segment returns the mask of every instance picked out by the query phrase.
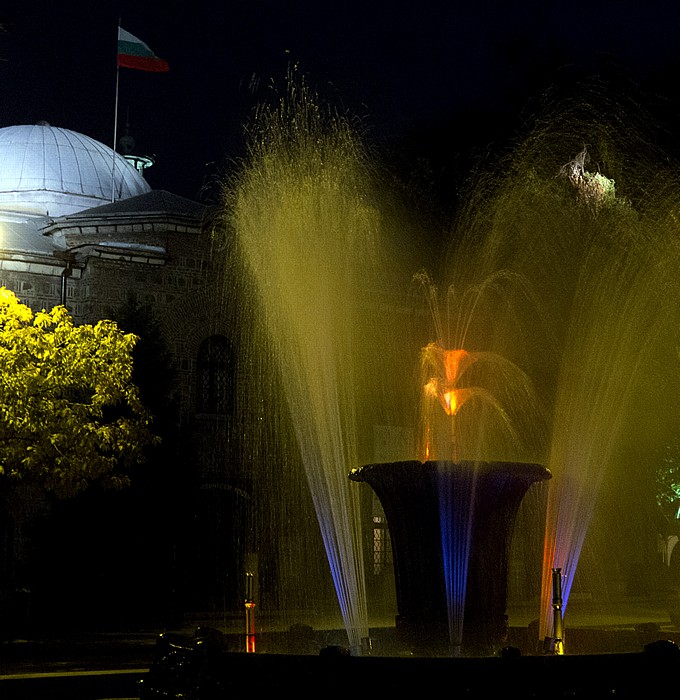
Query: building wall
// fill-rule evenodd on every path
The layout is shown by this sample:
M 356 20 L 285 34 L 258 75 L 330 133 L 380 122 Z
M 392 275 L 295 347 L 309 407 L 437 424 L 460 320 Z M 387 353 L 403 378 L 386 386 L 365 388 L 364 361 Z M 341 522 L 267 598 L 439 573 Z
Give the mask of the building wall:
M 85 240 L 92 245 L 76 249 L 63 287 L 65 266 L 61 259 L 35 254 L 30 261 L 10 256 L 0 261 L 0 285 L 9 289 L 36 312 L 62 303 L 62 295 L 76 323 L 94 323 L 101 319 L 118 318 L 122 309 L 132 302 L 151 309 L 169 353 L 179 415 L 176 453 L 165 456 L 176 463 L 164 465 L 159 478 L 186 485 L 180 493 L 167 496 L 167 484 L 157 489 L 145 486 L 141 500 L 124 494 L 123 499 L 133 499 L 141 527 L 148 528 L 147 535 L 136 533 L 143 542 L 156 527 L 143 520 L 143 510 L 174 520 L 159 530 L 173 542 L 150 544 L 172 553 L 172 567 L 168 563 L 167 576 L 176 577 L 170 586 L 180 600 L 173 603 L 175 607 L 215 609 L 239 604 L 243 554 L 240 550 L 248 488 L 229 433 L 229 421 L 226 416 L 197 411 L 197 357 L 202 344 L 213 335 L 229 339 L 233 334 L 227 310 L 222 307 L 219 280 L 220 261 L 214 255 L 209 234 L 193 228 L 154 223 L 151 239 L 137 232 L 147 246 L 162 243 L 165 253 L 134 247 L 134 232 L 126 224 L 118 233 L 115 227 L 89 226 Z M 94 517 L 84 504 L 76 504 L 74 509 L 59 511 L 62 524 L 80 507 Z M 59 234 L 73 246 L 80 245 L 76 229 Z M 114 507 L 110 517 L 125 517 Z M 64 584 L 62 595 L 73 595 Z M 112 536 L 102 531 L 101 542 Z M 131 589 L 129 595 L 132 601 L 137 594 Z M 65 553 L 69 561 L 81 561 Z M 96 245 L 103 238 L 108 246 Z M 92 523 L 93 530 L 105 525 Z M 115 241 L 127 244 L 116 248 Z M 121 568 L 130 565 L 121 559 Z

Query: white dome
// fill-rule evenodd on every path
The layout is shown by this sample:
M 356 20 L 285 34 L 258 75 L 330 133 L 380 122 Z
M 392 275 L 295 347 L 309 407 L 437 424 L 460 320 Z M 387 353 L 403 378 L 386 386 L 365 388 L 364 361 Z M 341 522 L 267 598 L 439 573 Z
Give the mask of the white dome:
M 103 144 L 85 135 L 66 129 L 44 124 L 0 127 L 0 210 L 55 217 L 71 214 L 99 205 L 147 193 L 152 189 L 138 171 L 122 156 Z

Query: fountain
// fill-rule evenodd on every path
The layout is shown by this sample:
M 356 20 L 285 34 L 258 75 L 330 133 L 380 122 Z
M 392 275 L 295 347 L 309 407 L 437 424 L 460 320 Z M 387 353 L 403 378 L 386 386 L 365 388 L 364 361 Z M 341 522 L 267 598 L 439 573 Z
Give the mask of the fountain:
M 342 120 L 325 124 L 306 94 L 268 115 L 253 154 L 254 165 L 233 190 L 230 211 L 244 263 L 253 281 L 254 317 L 262 321 L 265 350 L 272 351 L 268 365 L 277 372 L 312 498 L 350 646 L 358 654 L 369 635 L 359 492 L 346 478 L 350 466 L 364 462 L 361 440 L 381 416 L 394 409 L 418 388 L 394 387 L 388 349 L 394 346 L 391 329 L 384 326 L 400 309 L 393 296 L 388 305 L 374 293 L 389 291 L 384 271 L 394 266 L 385 254 L 383 222 L 375 200 L 373 179 L 356 141 Z M 510 535 L 519 501 L 531 482 L 545 478 L 546 471 L 535 465 L 529 478 L 529 466 L 495 461 L 493 468 L 477 464 L 473 471 L 464 464 L 446 467 L 441 460 L 434 480 L 430 463 L 422 468 L 422 506 L 413 517 L 428 520 L 439 512 L 439 495 L 470 500 L 474 482 L 480 507 L 494 509 L 496 531 L 479 521 L 471 530 L 471 576 L 478 600 L 472 596 L 466 606 L 469 650 L 491 652 L 502 628 Z M 502 390 L 512 394 L 523 415 L 531 415 L 529 379 L 510 361 L 494 352 L 470 352 L 452 368 L 451 357 L 462 358 L 462 353 L 438 352 L 432 342 L 421 350 L 424 372 L 429 373 L 427 397 L 442 401 L 456 397 L 459 404 L 489 406 L 500 419 L 500 429 L 489 428 L 490 418 L 464 434 L 475 437 L 475 458 L 484 453 L 479 437 L 483 431 L 496 452 L 506 447 L 497 434 L 505 432 L 513 444 L 525 441 L 514 433 L 513 420 L 496 394 Z M 460 615 L 447 611 L 463 593 L 444 596 L 444 607 L 427 593 L 422 600 L 440 615 L 426 613 L 420 622 L 410 612 L 399 616 L 418 654 L 442 646 L 437 634 L 422 634 L 422 623 L 461 629 Z M 426 447 L 431 456 L 437 448 L 447 460 L 470 449 L 470 440 L 459 439 L 455 449 L 446 444 L 452 431 L 444 427 L 445 436 Z M 458 571 L 437 566 L 432 558 L 432 570 L 424 569 L 424 578 L 446 585 Z M 412 608 L 414 596 L 397 585 L 399 602 Z M 441 537 L 423 523 L 424 540 L 439 545 Z M 387 516 L 396 556 L 399 552 L 391 511 Z M 460 559 L 453 546 L 443 547 L 445 561 Z M 454 655 L 460 653 L 461 640 L 445 643 Z M 443 506 L 447 522 L 461 507 Z M 430 415 L 427 431 L 433 438 L 439 429 Z M 375 479 L 358 478 L 365 470 L 353 473 L 355 481 L 369 481 L 376 491 Z M 478 292 L 477 301 L 494 286 L 491 281 Z M 479 382 L 457 386 L 459 375 Z M 400 350 L 409 358 L 409 345 L 402 337 Z M 406 528 L 417 531 L 421 524 L 408 519 Z M 439 371 L 444 373 L 438 389 L 432 388 Z M 407 480 L 414 486 L 419 481 L 416 473 Z M 402 426 L 410 418 L 402 413 L 398 418 Z M 458 421 L 458 408 L 444 411 L 454 415 Z M 482 385 L 484 381 L 496 384 L 492 390 Z M 492 566 L 485 559 L 498 559 Z
M 384 507 L 393 543 L 398 610 L 396 628 L 405 648 L 420 656 L 461 656 L 463 650 L 467 655 L 492 656 L 507 644 L 507 567 L 511 536 L 517 510 L 526 491 L 533 483 L 550 478 L 548 470 L 540 465 L 496 462 L 405 461 L 366 465 L 351 472 L 350 479 L 369 484 L 375 491 Z M 461 592 L 462 609 L 457 615 L 450 603 L 459 596 L 447 595 L 448 582 L 456 576 L 464 576 L 466 584 Z M 462 538 L 462 542 L 446 542 L 451 538 Z
M 412 306 L 413 275 L 421 266 L 416 226 L 399 217 L 348 122 L 322 110 L 299 85 L 273 111 L 265 110 L 252 138 L 248 166 L 225 188 L 226 240 L 237 248 L 235 277 L 241 262 L 248 273 L 237 298 L 224 303 L 240 310 L 241 348 L 251 378 L 239 400 L 254 462 L 264 466 L 262 483 L 285 501 L 285 480 L 273 481 L 276 471 L 291 475 L 297 462 L 303 466 L 347 639 L 357 676 L 367 684 L 380 659 L 360 659 L 370 633 L 360 489 L 370 485 L 384 510 L 393 545 L 397 616 L 395 627 L 406 655 L 456 663 L 463 686 L 499 690 L 556 683 L 546 664 L 512 666 L 502 653 L 510 551 L 516 517 L 528 488 L 545 481 L 543 568 L 536 604 L 537 640 L 554 636 L 555 655 L 569 654 L 568 605 L 579 559 L 593 522 L 612 532 L 597 508 L 618 470 L 636 487 L 645 481 L 637 465 L 656 456 L 672 429 L 680 373 L 675 352 L 680 291 L 677 284 L 677 197 L 674 178 L 644 166 L 665 161 L 631 125 L 616 122 L 635 113 L 578 99 L 550 112 L 494 177 L 476 179 L 451 232 L 452 251 L 443 258 L 444 279 L 454 281 L 443 300 L 435 300 L 428 276 L 415 275 L 426 287 L 425 309 Z M 281 542 L 279 571 L 308 596 L 320 590 L 309 556 L 315 550 L 302 517 L 289 507 L 267 534 L 260 518 L 253 551 L 272 534 Z M 641 683 L 641 663 L 657 677 L 678 649 L 660 645 L 621 661 L 610 659 L 605 692 Z M 594 667 L 582 658 L 561 681 L 576 695 L 587 691 Z M 389 426 L 398 437 L 384 454 L 375 454 L 375 426 Z M 407 682 L 409 658 L 389 667 L 396 687 L 418 689 Z M 433 678 L 450 672 L 450 665 L 410 665 Z M 257 653 L 237 662 L 260 674 L 263 655 Z M 646 512 L 633 493 L 624 494 L 628 514 Z M 319 680 L 331 667 L 325 664 L 306 671 Z M 291 519 L 301 526 L 297 539 L 286 534 Z M 619 562 L 606 559 L 606 566 L 621 580 Z M 337 688 L 352 686 L 338 666 Z
M 516 514 L 527 489 L 534 483 L 550 479 L 550 472 L 542 465 L 528 462 L 483 460 L 481 456 L 495 454 L 525 454 L 532 449 L 530 436 L 540 435 L 541 411 L 530 380 L 514 363 L 494 352 L 464 350 L 478 313 L 486 302 L 486 295 L 507 284 L 521 282 L 505 271 L 488 277 L 482 284 L 465 290 L 465 302 L 452 305 L 457 317 L 445 335 L 437 288 L 423 270 L 414 278 L 424 289 L 437 338 L 421 349 L 421 442 L 419 450 L 426 462 L 415 460 L 366 465 L 351 471 L 350 480 L 368 483 L 382 503 L 393 545 L 397 603 L 396 629 L 403 645 L 417 655 L 488 656 L 498 652 L 507 640 L 506 615 L 508 560 Z M 531 419 L 519 434 L 516 430 L 517 416 Z M 465 423 L 460 422 L 469 413 L 474 419 Z M 449 302 L 456 290 L 448 289 Z

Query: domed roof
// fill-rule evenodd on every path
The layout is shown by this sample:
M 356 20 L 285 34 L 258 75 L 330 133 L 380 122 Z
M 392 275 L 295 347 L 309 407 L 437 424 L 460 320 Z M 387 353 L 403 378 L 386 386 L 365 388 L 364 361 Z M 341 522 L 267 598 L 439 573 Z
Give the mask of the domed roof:
M 122 156 L 100 142 L 77 132 L 42 123 L 35 125 L 23 125 L 0 128 L 0 210 L 57 217 L 74 213 L 115 200 L 125 199 L 149 192 L 151 188 L 138 171 Z

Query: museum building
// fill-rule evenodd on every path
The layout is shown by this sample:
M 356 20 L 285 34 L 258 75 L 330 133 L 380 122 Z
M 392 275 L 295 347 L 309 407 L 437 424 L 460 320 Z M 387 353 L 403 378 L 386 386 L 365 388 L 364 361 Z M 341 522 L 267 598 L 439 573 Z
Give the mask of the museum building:
M 217 289 L 218 256 L 214 253 L 207 206 L 162 190 L 152 190 L 142 171 L 153 162 L 149 158 L 117 152 L 86 135 L 44 123 L 0 128 L 0 283 L 35 311 L 65 305 L 77 323 L 94 323 L 101 319 L 119 320 L 123 309 L 142 309 L 151 316 L 165 346 L 172 370 L 167 389 L 176 407 L 177 444 L 184 444 L 191 465 L 175 465 L 176 470 L 190 469 L 189 492 L 183 493 L 184 528 L 195 527 L 206 533 L 189 544 L 192 560 L 173 567 L 188 569 L 203 582 L 197 606 L 215 605 L 215 598 L 236 595 L 237 582 L 225 587 L 225 579 L 233 579 L 239 562 L 226 549 L 230 540 L 234 502 L 244 497 L 243 485 L 229 468 L 229 439 L 225 429 L 234 369 L 233 346 Z M 15 573 L 7 584 L 22 585 L 21 576 Z M 16 559 L 16 552 L 5 555 L 5 562 Z M 186 571 L 174 575 L 186 580 Z

